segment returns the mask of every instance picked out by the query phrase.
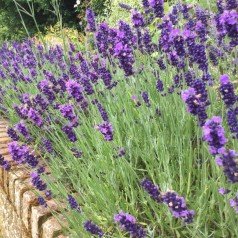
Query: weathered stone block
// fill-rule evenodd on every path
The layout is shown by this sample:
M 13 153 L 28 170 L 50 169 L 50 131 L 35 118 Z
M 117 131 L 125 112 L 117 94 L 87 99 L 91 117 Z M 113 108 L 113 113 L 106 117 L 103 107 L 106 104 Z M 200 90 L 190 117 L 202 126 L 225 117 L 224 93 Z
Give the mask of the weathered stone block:
M 34 192 L 30 190 L 23 193 L 22 204 L 22 220 L 28 231 L 29 230 L 30 232 L 31 228 L 31 210 L 32 206 L 34 206 L 38 205 L 38 202 L 37 197 L 34 193 Z
M 45 221 L 51 216 L 52 216 L 49 209 L 41 206 L 32 206 L 31 224 L 32 238 L 40 238 L 42 233 L 42 226 Z
M 23 180 L 16 180 L 15 183 L 15 205 L 16 211 L 19 217 L 22 218 L 22 203 L 23 193 L 31 189 L 31 187 L 24 181 L 26 180 L 21 181 Z

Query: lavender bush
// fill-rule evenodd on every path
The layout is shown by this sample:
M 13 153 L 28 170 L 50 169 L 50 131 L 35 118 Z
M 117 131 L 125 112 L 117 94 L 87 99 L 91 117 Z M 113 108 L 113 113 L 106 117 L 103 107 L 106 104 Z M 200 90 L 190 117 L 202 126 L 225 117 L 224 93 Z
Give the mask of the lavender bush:
M 47 206 L 46 201 L 51 198 L 62 205 L 62 213 L 69 223 L 65 230 L 73 237 L 222 237 L 238 237 L 237 219 L 238 141 L 238 124 L 237 119 L 238 109 L 235 83 L 238 64 L 238 16 L 237 1 L 217 1 L 217 11 L 210 11 L 198 6 L 179 3 L 169 7 L 161 0 L 143 1 L 141 3 L 141 11 L 121 4 L 122 8 L 131 11 L 131 25 L 121 19 L 118 23 L 118 27 L 112 28 L 106 22 L 96 23 L 95 15 L 90 8 L 86 13 L 90 42 L 90 50 L 85 54 L 76 51 L 72 44 L 66 49 L 58 46 L 48 48 L 29 39 L 21 43 L 4 43 L 0 50 L 0 112 L 12 122 L 7 134 L 14 140 L 8 146 L 14 161 L 29 167 L 32 183 L 38 192 L 38 201 L 43 206 Z M 0 154 L 0 164 L 5 170 L 10 170 L 10 165 Z M 51 176 L 46 172 L 45 165 L 51 170 Z M 34 154 L 30 149 L 30 145 L 34 144 Z M 35 153 L 41 154 L 41 158 L 36 157 Z

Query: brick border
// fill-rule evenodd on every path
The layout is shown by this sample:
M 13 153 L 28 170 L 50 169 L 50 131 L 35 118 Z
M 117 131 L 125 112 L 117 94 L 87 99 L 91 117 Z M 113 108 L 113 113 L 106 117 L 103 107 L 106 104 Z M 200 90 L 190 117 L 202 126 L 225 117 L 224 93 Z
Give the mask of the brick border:
M 39 205 L 33 188 L 30 182 L 30 177 L 29 173 L 24 165 L 17 165 L 11 158 L 8 148 L 8 143 L 12 141 L 7 135 L 8 120 L 0 118 L 0 154 L 11 163 L 12 167 L 9 171 L 5 171 L 0 165 L 0 229 L 4 238 L 67 238 L 69 237 L 62 234 L 62 227 L 52 215 L 51 210 L 56 211 L 56 204 L 51 200 L 47 201 L 48 208 L 45 208 Z M 61 214 L 59 217 L 61 221 L 66 222 Z

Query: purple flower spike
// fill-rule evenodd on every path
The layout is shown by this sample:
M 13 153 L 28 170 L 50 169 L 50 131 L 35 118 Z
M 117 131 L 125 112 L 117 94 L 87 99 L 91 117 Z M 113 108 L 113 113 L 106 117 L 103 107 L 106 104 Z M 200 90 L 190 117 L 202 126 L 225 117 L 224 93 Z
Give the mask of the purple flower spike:
M 16 126 L 15 126 L 19 133 L 23 135 L 28 141 L 31 141 L 31 136 L 30 138 L 29 132 L 26 126 L 25 125 L 23 120 L 21 120 L 20 123 L 16 124 Z
M 223 167 L 223 171 L 228 179 L 230 183 L 237 183 L 238 181 L 238 166 L 235 159 L 238 155 L 234 150 L 231 150 L 228 152 L 223 153 L 221 156 L 218 156 L 216 161 L 219 166 Z
M 5 160 L 3 156 L 0 154 L 0 165 L 4 170 L 9 171 L 11 169 L 11 165 L 10 165 L 8 160 Z
M 194 210 L 188 210 L 186 203 L 185 205 L 185 200 L 183 197 L 179 197 L 177 193 L 173 192 L 167 192 L 163 197 L 162 195 L 163 202 L 167 204 L 169 208 L 173 213 L 173 217 L 174 216 L 177 218 L 182 218 L 184 223 L 192 223 L 193 221 Z
M 152 8 L 156 17 L 162 18 L 164 15 L 164 4 L 163 0 L 151 0 L 150 3 L 150 5 Z
M 39 198 L 38 196 L 38 201 L 40 205 L 46 208 L 47 206 L 47 204 L 45 200 L 41 195 Z
M 234 92 L 234 87 L 232 83 L 230 83 L 229 78 L 229 76 L 225 74 L 220 76 L 221 86 L 220 85 L 219 90 L 222 95 L 222 99 L 228 108 L 233 106 L 235 103 L 237 99 L 237 98 Z
M 68 194 L 68 202 L 71 208 L 77 210 L 80 214 L 81 212 L 81 210 L 76 200 L 72 195 Z
M 19 137 L 16 132 L 13 128 L 8 128 L 7 132 L 10 138 L 14 141 L 18 141 L 19 139 Z
M 137 10 L 133 10 L 131 11 L 132 15 L 132 22 L 135 28 L 144 27 L 145 25 L 145 21 L 142 15 L 140 15 L 142 14 L 136 11 Z
M 104 122 L 100 125 L 95 126 L 95 129 L 101 130 L 100 131 L 103 135 L 105 140 L 108 141 L 112 141 L 113 139 L 113 132 L 112 123 L 110 122 Z
M 93 235 L 97 235 L 99 238 L 103 237 L 104 234 L 102 230 L 95 224 L 92 222 L 92 221 L 88 220 L 84 222 L 84 226 L 85 230 L 89 232 Z
M 230 203 L 231 207 L 233 207 L 238 215 L 238 193 L 234 199 L 230 199 Z
M 158 186 L 153 184 L 149 179 L 144 178 L 141 182 L 142 187 L 147 191 L 152 199 L 153 199 L 157 202 L 161 203 L 162 201 L 161 197 L 161 193 Z
M 231 190 L 230 189 L 220 188 L 218 189 L 220 190 L 218 190 L 220 194 L 224 195 L 230 193 Z
M 87 9 L 86 14 L 86 18 L 88 23 L 87 28 L 90 32 L 95 32 L 96 30 L 95 15 L 92 9 L 88 8 L 90 9 Z
M 35 110 L 31 108 L 30 108 L 28 112 L 28 117 L 32 120 L 35 125 L 40 127 L 44 125 L 43 121 L 38 112 Z
M 124 213 L 121 211 L 120 210 L 119 214 L 115 214 L 114 217 L 114 221 L 117 223 L 119 223 L 121 229 L 124 230 L 125 230 L 130 233 L 130 236 L 133 237 L 142 238 L 146 236 L 146 233 L 143 228 L 136 224 L 136 220 L 132 215 L 128 213 Z
M 204 140 L 208 142 L 210 152 L 212 155 L 216 155 L 220 153 L 224 155 L 225 151 L 224 145 L 226 144 L 227 140 L 225 137 L 225 133 L 224 129 L 221 125 L 222 120 L 220 117 L 216 116 L 215 115 L 212 119 L 207 121 L 203 127 L 203 136 Z

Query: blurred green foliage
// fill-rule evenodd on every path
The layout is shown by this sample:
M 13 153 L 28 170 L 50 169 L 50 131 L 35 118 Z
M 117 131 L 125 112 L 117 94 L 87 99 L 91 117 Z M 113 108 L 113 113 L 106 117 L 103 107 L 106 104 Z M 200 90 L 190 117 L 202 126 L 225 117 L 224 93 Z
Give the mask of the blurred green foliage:
M 106 9 L 110 9 L 110 0 L 81 0 L 79 6 L 75 9 L 76 0 L 16 0 L 19 5 L 28 12 L 30 12 L 29 8 L 28 3 L 33 4 L 34 8 L 34 12 L 37 23 L 41 32 L 46 33 L 47 26 L 54 26 L 58 21 L 58 20 L 54 12 L 54 9 L 52 5 L 52 1 L 59 1 L 59 11 L 62 16 L 63 27 L 76 29 L 79 31 L 84 32 L 84 28 L 86 24 L 85 19 L 85 12 L 88 7 L 92 7 L 96 14 L 102 16 L 106 15 Z M 22 24 L 21 19 L 18 12 L 13 0 L 0 0 L 0 42 L 8 40 L 20 40 L 27 37 L 27 34 Z M 37 31 L 33 18 L 22 12 L 21 12 L 23 19 L 30 36 L 36 35 Z

